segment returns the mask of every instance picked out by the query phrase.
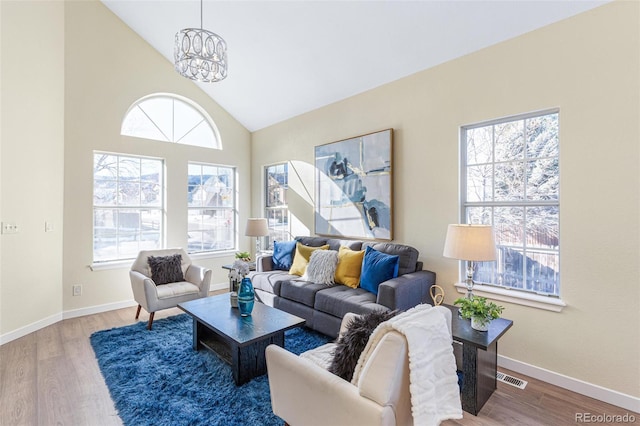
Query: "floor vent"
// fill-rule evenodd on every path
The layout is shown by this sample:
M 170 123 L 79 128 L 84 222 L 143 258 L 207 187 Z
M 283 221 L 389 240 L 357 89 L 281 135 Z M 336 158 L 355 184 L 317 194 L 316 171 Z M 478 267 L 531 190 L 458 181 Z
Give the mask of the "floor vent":
M 497 372 L 496 376 L 497 380 L 507 384 L 511 385 L 520 389 L 525 389 L 526 386 L 528 382 L 518 378 L 508 375 L 505 374 L 501 372 Z

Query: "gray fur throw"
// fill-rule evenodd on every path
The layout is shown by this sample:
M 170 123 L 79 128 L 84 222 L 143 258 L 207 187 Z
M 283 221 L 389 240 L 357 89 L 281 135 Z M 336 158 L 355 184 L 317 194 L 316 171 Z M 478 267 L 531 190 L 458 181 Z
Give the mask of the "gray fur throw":
M 371 334 L 379 324 L 395 316 L 400 311 L 388 311 L 376 310 L 369 313 L 361 315 L 351 320 L 346 330 L 336 343 L 336 347 L 333 352 L 334 357 L 328 369 L 328 371 L 350 382 L 359 358 L 367 343 Z
M 331 250 L 316 250 L 311 254 L 304 278 L 307 281 L 319 284 L 330 286 L 335 284 L 334 278 L 336 269 L 338 262 L 338 252 Z

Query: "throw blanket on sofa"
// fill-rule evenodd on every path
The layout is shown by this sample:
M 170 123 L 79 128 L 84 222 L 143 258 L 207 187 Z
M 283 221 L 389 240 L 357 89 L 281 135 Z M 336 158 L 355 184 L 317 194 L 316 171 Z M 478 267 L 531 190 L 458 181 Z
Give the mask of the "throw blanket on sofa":
M 457 382 L 456 364 L 452 346 L 452 339 L 444 316 L 429 305 L 419 305 L 381 324 L 375 329 L 359 359 L 354 372 L 352 383 L 357 384 L 364 365 L 373 352 L 377 344 L 387 332 L 396 331 L 404 335 L 407 341 L 408 347 L 412 412 L 415 425 L 438 425 L 442 420 L 462 418 L 462 413 L 459 389 Z

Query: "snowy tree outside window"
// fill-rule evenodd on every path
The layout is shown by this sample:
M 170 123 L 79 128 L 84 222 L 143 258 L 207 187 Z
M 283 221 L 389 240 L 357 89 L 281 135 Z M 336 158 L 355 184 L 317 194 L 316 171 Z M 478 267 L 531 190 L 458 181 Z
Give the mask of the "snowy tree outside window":
M 462 216 L 467 223 L 494 225 L 497 247 L 497 261 L 478 263 L 473 277 L 476 282 L 559 297 L 560 284 L 559 219 L 560 200 L 559 187 L 559 111 L 547 111 L 542 113 L 529 114 L 463 127 L 461 136 L 462 146 L 461 166 L 462 198 Z

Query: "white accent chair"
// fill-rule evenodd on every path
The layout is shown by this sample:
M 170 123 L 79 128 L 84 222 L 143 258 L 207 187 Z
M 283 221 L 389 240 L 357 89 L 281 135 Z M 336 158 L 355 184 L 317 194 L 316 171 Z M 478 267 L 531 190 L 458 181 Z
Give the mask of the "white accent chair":
M 175 307 L 180 303 L 208 296 L 211 278 L 211 270 L 197 265 L 193 265 L 187 253 L 182 248 L 173 248 L 171 249 L 149 250 L 142 250 L 132 265 L 129 273 L 134 297 L 138 305 L 135 320 L 139 318 L 141 307 L 150 313 L 147 329 L 151 330 L 155 312 L 161 310 Z M 169 256 L 175 254 L 181 254 L 181 267 L 185 281 L 164 284 L 157 286 L 151 278 L 151 272 L 148 262 L 148 256 Z
M 356 425 L 413 425 L 413 419 L 409 383 L 409 367 L 407 343 L 405 337 L 394 330 L 388 333 L 379 341 L 374 352 L 362 369 L 357 386 L 327 371 L 330 364 L 335 343 L 329 343 L 297 356 L 275 345 L 271 345 L 266 348 L 266 357 L 273 412 L 288 424 L 296 426 L 313 425 L 351 426 Z M 444 315 L 451 333 L 451 311 L 445 307 L 434 307 Z M 347 313 L 341 322 L 340 336 L 344 333 L 347 324 L 355 314 Z

